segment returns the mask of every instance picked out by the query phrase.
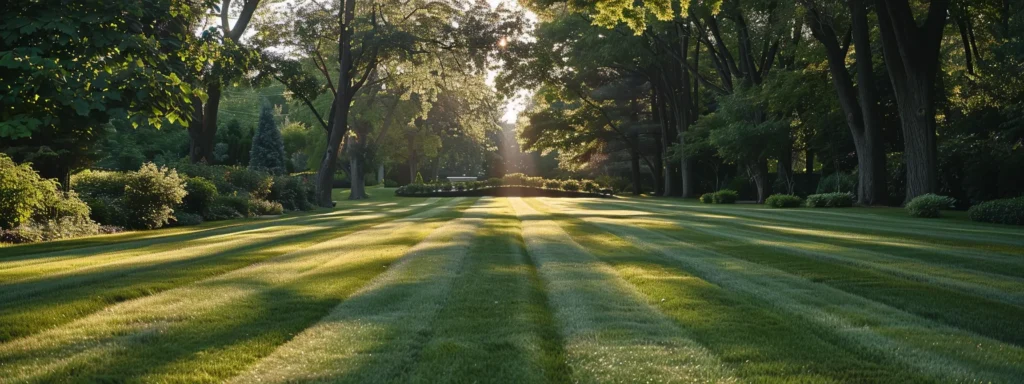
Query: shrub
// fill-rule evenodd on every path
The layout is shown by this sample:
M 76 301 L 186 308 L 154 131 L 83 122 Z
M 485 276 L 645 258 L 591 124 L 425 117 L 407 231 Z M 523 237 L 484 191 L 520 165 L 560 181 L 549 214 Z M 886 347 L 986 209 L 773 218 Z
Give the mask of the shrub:
M 286 210 L 310 210 L 316 207 L 312 201 L 313 194 L 315 194 L 315 188 L 304 174 L 297 176 L 281 176 L 275 177 L 269 198 L 270 201 L 279 202 Z
M 189 226 L 198 225 L 203 223 L 203 218 L 201 215 L 192 213 L 184 212 L 179 212 L 174 215 L 174 226 Z
M 83 199 L 90 209 L 90 219 L 104 225 L 119 226 L 126 226 L 123 200 L 119 197 L 101 196 L 89 197 Z
M 933 194 L 926 194 L 914 198 L 905 207 L 908 213 L 913 217 L 932 218 L 936 218 L 940 216 L 940 210 L 951 208 L 957 201 L 950 197 Z
M 857 180 L 857 176 L 852 174 L 839 172 L 838 173 L 834 173 L 823 178 L 819 181 L 816 192 L 817 194 L 834 193 L 847 192 L 851 193 L 856 190 Z
M 424 181 L 422 176 L 421 173 L 417 172 L 413 183 L 416 184 L 424 184 Z
M 852 193 L 844 192 L 817 194 L 808 196 L 806 200 L 806 206 L 815 208 L 832 207 L 849 207 L 853 206 L 854 196 Z
M 711 192 L 713 193 L 706 193 L 700 196 L 700 201 L 701 203 L 710 204 L 714 202 L 714 197 L 715 193 Z
M 283 174 L 286 169 L 286 157 L 283 139 L 281 133 L 276 124 L 269 105 L 265 104 L 261 106 L 256 133 L 253 135 L 250 156 L 249 167 L 254 169 L 265 170 L 274 174 Z
M 803 200 L 799 197 L 794 195 L 780 194 L 775 194 L 768 197 L 765 202 L 766 205 L 773 208 L 794 208 L 802 206 Z
M 572 192 L 575 192 L 580 190 L 580 182 L 575 180 L 570 179 L 564 181 L 561 186 L 564 190 Z
M 503 182 L 501 178 L 489 178 L 484 182 L 486 186 L 491 187 L 498 187 L 503 185 Z
M 186 193 L 184 182 L 178 175 L 175 170 L 164 167 L 159 168 L 150 162 L 142 166 L 139 171 L 128 173 L 126 180 L 125 191 L 123 200 L 128 227 L 139 229 L 149 229 L 160 228 L 171 219 L 173 211 L 172 207 L 180 204 Z
M 395 188 L 399 186 L 397 181 L 396 181 L 389 179 L 385 179 L 384 183 L 384 187 L 389 188 Z
M 210 209 L 208 213 L 204 216 L 204 220 L 213 221 L 235 219 L 243 217 L 238 211 L 231 207 L 226 205 L 218 205 L 215 203 Z
M 206 213 L 218 195 L 217 187 L 208 180 L 201 177 L 192 177 L 185 180 L 185 186 L 186 194 L 182 201 L 181 208 L 183 211 L 201 215 Z
M 242 168 L 233 168 L 226 173 L 225 177 L 235 188 L 237 192 L 244 192 L 257 199 L 264 199 L 268 197 L 271 191 L 273 184 L 273 178 L 270 174 L 257 170 Z
M 1014 225 L 1024 225 L 1024 197 L 1019 197 L 1015 198 L 995 200 L 982 203 L 972 207 L 968 211 L 968 216 L 974 221 Z
M 71 179 L 71 188 L 81 195 L 88 197 L 97 197 L 101 196 L 114 197 L 119 197 L 123 196 L 127 179 L 127 173 L 123 172 L 97 171 L 87 171 L 74 175 Z
M 254 216 L 275 215 L 283 215 L 284 209 L 281 203 L 256 199 L 248 200 L 248 210 L 250 215 Z
M 249 198 L 243 196 L 235 195 L 223 195 L 218 197 L 214 202 L 214 206 L 221 206 L 228 207 L 239 215 L 243 217 L 251 216 L 250 211 Z M 209 220 L 213 220 L 212 218 L 208 218 Z
M 550 189 L 561 189 L 561 182 L 557 180 L 550 179 L 548 180 L 544 180 L 543 183 L 543 188 Z
M 45 191 L 57 191 L 57 186 L 55 182 L 42 179 L 28 164 L 18 165 L 6 155 L 0 153 L 0 229 L 12 229 L 29 219 L 34 212 L 39 209 L 43 201 Z
M 719 191 L 715 192 L 712 198 L 713 203 L 718 204 L 734 204 L 738 199 L 738 192 L 734 190 L 724 189 Z

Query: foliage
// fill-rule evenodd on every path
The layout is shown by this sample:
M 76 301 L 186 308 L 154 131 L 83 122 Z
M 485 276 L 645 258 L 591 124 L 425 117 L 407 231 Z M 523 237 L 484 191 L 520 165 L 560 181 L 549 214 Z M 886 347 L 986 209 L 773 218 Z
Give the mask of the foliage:
M 314 186 L 308 175 L 298 175 L 294 176 L 276 176 L 269 196 L 269 200 L 282 204 L 283 208 L 289 210 L 310 210 L 315 208 L 314 199 Z
M 397 181 L 390 179 L 385 179 L 383 185 L 387 188 L 397 188 L 399 185 Z
M 180 178 L 175 170 L 157 166 L 151 163 L 146 163 L 139 170 L 127 174 L 123 200 L 128 227 L 136 229 L 153 229 L 162 227 L 172 218 L 173 208 L 181 203 L 183 198 L 186 194 L 185 181 Z
M 281 203 L 257 199 L 250 199 L 248 202 L 248 211 L 251 216 L 280 215 L 284 213 L 284 208 Z
M 223 205 L 216 202 L 215 203 L 203 218 L 209 221 L 214 221 L 235 219 L 244 217 L 243 215 L 229 205 Z
M 990 201 L 979 204 L 972 207 L 968 210 L 968 216 L 974 221 L 1015 225 L 1024 225 L 1024 197 L 1016 197 L 1018 198 L 1003 199 Z
M 209 209 L 218 195 L 217 187 L 211 182 L 201 177 L 192 177 L 185 179 L 186 187 L 186 194 L 182 201 L 181 208 L 183 211 L 201 215 L 206 213 Z
M 226 125 L 222 128 L 217 130 L 216 137 L 217 143 L 214 150 L 214 155 L 217 162 L 224 165 L 248 165 L 250 161 L 250 154 L 252 146 L 254 133 L 251 125 L 244 127 L 239 120 L 234 118 L 227 121 Z
M 821 194 L 825 193 L 844 192 L 853 193 L 856 191 L 857 181 L 857 176 L 853 174 L 838 172 L 829 175 L 821 179 L 818 184 L 816 193 Z
M 738 199 L 739 195 L 737 191 L 728 189 L 716 191 L 712 197 L 712 202 L 715 204 L 734 204 Z
M 270 194 L 274 181 L 273 176 L 265 172 L 258 170 L 243 168 L 232 168 L 227 170 L 224 176 L 229 183 L 236 188 L 232 192 L 241 192 L 246 193 L 257 199 L 264 199 Z
M 773 208 L 795 208 L 799 207 L 803 204 L 803 200 L 799 196 L 783 194 L 775 194 L 768 197 L 765 202 L 766 205 Z
M 940 215 L 940 210 L 949 209 L 956 203 L 956 199 L 946 196 L 942 196 L 934 194 L 925 194 L 914 198 L 904 207 L 910 216 L 926 218 L 938 218 Z
M 702 195 L 701 195 L 699 199 L 701 203 L 710 204 L 714 202 L 714 198 L 715 194 L 714 192 L 710 192 Z
M 200 94 L 186 81 L 201 64 L 204 57 L 192 37 L 192 24 L 203 14 L 202 2 L 176 0 L 132 1 L 83 0 L 74 2 L 52 1 L 19 1 L 6 5 L 5 21 L 0 24 L 0 38 L 3 42 L 0 52 L 0 67 L 4 73 L 0 87 L 6 90 L 0 97 L 0 138 L 15 139 L 33 136 L 50 136 L 39 132 L 58 131 L 68 135 L 85 135 L 112 117 L 124 116 L 157 125 L 165 120 L 172 123 L 189 118 L 191 98 Z
M 280 130 L 278 129 L 269 105 L 265 104 L 261 107 L 259 120 L 256 132 L 253 137 L 250 155 L 249 167 L 253 169 L 265 170 L 274 174 L 282 174 L 286 172 L 287 164 L 283 139 Z
M 173 226 L 191 226 L 198 225 L 203 223 L 203 216 L 198 214 L 191 213 L 185 212 L 175 212 L 173 220 Z
M 41 207 L 47 191 L 56 191 L 55 183 L 43 179 L 27 164 L 18 165 L 6 155 L 0 153 L 0 229 L 13 229 L 30 218 L 33 213 Z
M 415 177 L 414 184 L 424 184 L 424 181 L 422 176 L 420 172 L 417 172 Z
M 847 192 L 836 192 L 834 193 L 829 193 L 809 195 L 806 199 L 806 206 L 814 208 L 837 207 L 852 207 L 855 200 L 854 194 Z
M 247 217 L 252 216 L 251 207 L 249 203 L 250 199 L 249 197 L 238 195 L 220 195 L 214 202 L 213 208 L 211 208 L 211 216 L 220 216 L 227 211 L 221 207 L 226 207 L 241 217 Z M 208 220 L 215 220 L 208 217 Z

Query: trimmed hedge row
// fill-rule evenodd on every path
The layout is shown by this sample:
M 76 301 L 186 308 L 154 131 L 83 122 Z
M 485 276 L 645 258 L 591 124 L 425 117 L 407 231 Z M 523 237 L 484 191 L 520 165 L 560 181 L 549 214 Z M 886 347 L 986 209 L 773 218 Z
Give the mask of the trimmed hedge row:
M 1024 225 L 1024 196 L 1015 198 L 1003 199 L 990 201 L 973 206 L 968 211 L 969 218 L 974 221 L 1014 225 Z
M 768 197 L 765 202 L 766 205 L 773 208 L 795 208 L 799 207 L 803 205 L 803 199 L 798 196 L 794 195 L 782 194 L 776 194 Z
M 835 193 L 828 193 L 811 195 L 806 198 L 806 207 L 819 208 L 852 207 L 855 200 L 853 193 L 843 192 L 837 192 Z
M 734 204 L 738 199 L 739 195 L 737 191 L 728 189 L 724 189 L 711 193 L 706 193 L 700 197 L 700 202 L 708 204 Z
M 435 195 L 439 193 L 462 192 L 503 187 L 522 187 L 547 190 L 571 192 L 580 192 L 590 195 L 610 195 L 611 191 L 603 188 L 592 180 L 565 180 L 545 179 L 538 177 L 532 177 L 519 173 L 507 174 L 502 178 L 492 178 L 484 181 L 464 182 L 455 182 L 415 183 L 400 187 L 394 192 L 400 196 L 414 196 Z M 468 196 L 463 193 L 456 196 Z

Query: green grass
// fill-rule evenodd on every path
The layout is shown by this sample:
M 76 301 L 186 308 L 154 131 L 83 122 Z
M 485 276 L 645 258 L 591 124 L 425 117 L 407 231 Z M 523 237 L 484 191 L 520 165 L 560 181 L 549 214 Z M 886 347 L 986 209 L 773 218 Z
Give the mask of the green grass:
M 451 199 L 396 198 L 390 189 L 370 188 L 370 200 L 347 201 L 347 191 L 335 190 L 336 208 L 256 220 L 244 220 L 0 248 L 0 383 L 15 382 L 531 382 L 748 382 L 793 383 L 974 381 L 1018 383 L 1024 368 L 1024 228 L 973 223 L 956 214 L 939 219 L 912 219 L 899 209 L 865 208 L 772 210 L 752 205 L 710 206 L 682 200 L 654 198 L 600 199 L 511 198 Z

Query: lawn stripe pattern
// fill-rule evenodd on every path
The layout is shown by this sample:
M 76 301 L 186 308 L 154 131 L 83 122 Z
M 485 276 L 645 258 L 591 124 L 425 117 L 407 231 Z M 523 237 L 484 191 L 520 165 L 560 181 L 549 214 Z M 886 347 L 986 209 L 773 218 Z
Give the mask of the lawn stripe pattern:
M 557 210 L 570 217 L 579 217 L 606 232 L 614 234 L 628 241 L 634 246 L 671 257 L 684 269 L 712 283 L 734 291 L 743 292 L 789 313 L 830 329 L 839 337 L 873 352 L 914 367 L 934 380 L 947 380 L 952 377 L 967 381 L 979 378 L 1012 383 L 1011 377 L 1024 377 L 1024 351 L 1020 347 L 981 337 L 927 320 L 870 300 L 736 257 L 735 247 L 711 241 L 700 243 L 669 236 L 662 232 L 680 230 L 672 225 L 657 226 L 657 222 L 629 219 L 611 203 L 612 216 L 602 217 L 599 210 L 574 209 L 571 203 L 559 203 Z M 976 346 L 970 349 L 957 348 L 964 345 Z
M 556 224 L 519 198 L 510 198 L 511 205 L 523 223 L 523 237 L 528 253 L 533 260 L 544 283 L 565 345 L 566 360 L 572 372 L 572 382 L 733 382 L 732 377 L 723 364 L 703 347 L 689 339 L 679 327 L 652 307 L 608 266 L 601 263 L 577 244 Z
M 234 234 L 217 234 L 201 241 L 202 246 L 180 246 L 176 249 L 163 252 L 130 252 L 126 254 L 117 251 L 111 256 L 101 254 L 87 259 L 114 259 L 107 263 L 78 269 L 0 285 L 0 342 L 27 335 L 60 324 L 65 323 L 98 310 L 107 305 L 148 295 L 232 270 L 388 220 L 394 216 L 372 211 L 364 214 L 338 216 L 335 212 L 304 216 L 299 220 L 286 219 L 279 226 L 259 225 L 265 228 L 242 230 Z
M 249 372 L 234 379 L 238 383 L 280 383 L 301 381 L 360 382 L 404 382 L 408 367 L 415 362 L 429 336 L 430 325 L 443 304 L 455 279 L 462 269 L 474 233 L 481 225 L 488 211 L 486 207 L 475 206 L 467 210 L 465 217 L 445 223 L 410 250 L 402 260 L 342 303 L 326 317 L 278 349 Z
M 75 379 L 92 382 L 110 376 L 128 376 L 145 381 L 218 382 L 239 372 L 324 315 L 336 304 L 380 273 L 447 219 L 457 216 L 472 201 L 455 198 L 442 206 L 314 245 L 197 283 L 109 307 L 100 312 L 43 333 L 0 344 L 0 376 L 20 382 L 51 382 Z

